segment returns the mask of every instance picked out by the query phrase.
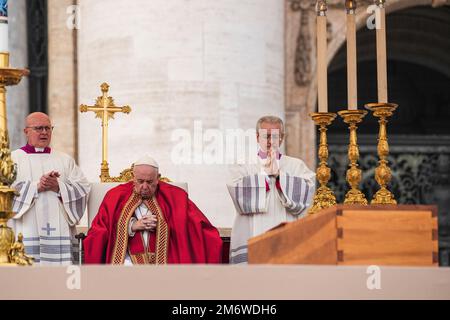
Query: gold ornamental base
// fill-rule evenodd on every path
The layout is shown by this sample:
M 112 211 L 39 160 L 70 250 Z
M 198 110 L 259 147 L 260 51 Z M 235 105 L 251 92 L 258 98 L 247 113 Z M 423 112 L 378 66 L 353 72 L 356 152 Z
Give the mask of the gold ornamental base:
M 10 228 L 7 225 L 8 220 L 12 218 L 15 214 L 15 213 L 11 211 L 13 197 L 17 194 L 16 190 L 5 186 L 0 186 L 0 266 L 15 266 L 19 265 L 23 266 L 28 265 L 32 265 L 34 261 L 34 258 L 25 254 L 25 247 L 23 243 L 23 235 L 19 233 L 17 243 L 15 239 L 14 231 Z
M 0 186 L 0 266 L 9 265 L 15 265 L 15 263 L 11 263 L 11 259 L 10 252 L 13 245 L 15 241 L 14 231 L 10 228 L 7 225 L 8 220 L 12 218 L 15 214 L 14 212 L 10 211 L 12 207 L 12 200 L 16 192 L 15 190 L 4 186 Z
M 337 116 L 335 113 L 328 113 L 321 112 L 317 113 L 311 113 L 310 115 L 316 126 L 319 126 L 320 136 L 320 143 L 318 153 L 318 155 L 320 162 L 316 172 L 316 176 L 321 186 L 316 191 L 314 197 L 313 204 L 308 213 L 312 214 L 322 209 L 328 208 L 336 204 L 336 198 L 332 190 L 327 185 L 331 176 L 331 169 L 327 166 L 328 154 L 327 136 L 326 134 L 327 128 Z
M 344 204 L 352 204 L 367 205 L 368 202 L 365 196 L 359 189 L 359 185 L 362 179 L 362 171 L 358 168 L 359 152 L 359 148 L 357 142 L 357 124 L 361 122 L 364 117 L 368 112 L 364 110 L 343 110 L 337 113 L 343 118 L 343 121 L 349 125 L 350 134 L 348 151 L 349 165 L 349 169 L 347 170 L 346 177 L 347 181 L 351 188 L 347 193 L 345 197 Z
M 320 210 L 328 208 L 333 206 L 337 204 L 336 199 L 334 192 L 328 187 L 326 186 L 322 186 L 317 189 L 315 194 L 314 197 L 313 205 L 312 206 L 308 212 L 309 214 L 313 214 Z
M 387 186 L 391 180 L 392 176 L 390 168 L 389 169 L 387 158 L 389 154 L 389 147 L 387 135 L 387 118 L 391 117 L 398 106 L 397 104 L 389 103 L 370 103 L 365 106 L 368 110 L 372 111 L 375 117 L 379 118 L 379 131 L 377 151 L 379 158 L 378 166 L 375 171 L 375 178 L 380 187 L 372 199 L 371 204 L 397 204 L 394 196 L 387 188 Z
M 15 238 L 13 230 L 7 226 L 7 221 L 14 216 L 14 212 L 0 212 L 0 266 L 12 264 L 10 257 L 10 250 L 13 244 L 14 244 Z

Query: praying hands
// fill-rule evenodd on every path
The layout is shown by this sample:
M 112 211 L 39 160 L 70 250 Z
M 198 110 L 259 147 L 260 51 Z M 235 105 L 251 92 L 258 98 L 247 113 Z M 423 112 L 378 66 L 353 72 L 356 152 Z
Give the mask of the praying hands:
M 42 176 L 39 183 L 38 184 L 38 192 L 53 191 L 56 193 L 60 192 L 59 191 L 59 187 L 58 180 L 56 180 L 60 177 L 59 173 L 55 171 L 51 171 L 51 172 L 46 174 Z
M 277 159 L 277 152 L 273 149 L 268 152 L 267 160 L 264 165 L 264 170 L 268 176 L 278 176 L 279 174 L 279 167 Z
M 149 231 L 153 232 L 156 228 L 157 224 L 157 219 L 155 215 L 146 215 L 141 219 L 137 220 L 131 227 L 132 232 L 141 231 Z

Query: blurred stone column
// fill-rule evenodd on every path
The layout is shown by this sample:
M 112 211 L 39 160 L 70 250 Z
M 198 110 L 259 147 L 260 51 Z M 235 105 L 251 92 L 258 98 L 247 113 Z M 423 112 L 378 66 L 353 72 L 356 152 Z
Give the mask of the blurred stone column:
M 77 159 L 77 107 L 76 42 L 76 30 L 73 25 L 74 19 L 72 18 L 74 6 L 77 2 L 74 0 L 47 0 L 48 16 L 48 59 L 49 63 L 48 88 L 48 112 L 53 122 L 55 129 L 52 140 L 52 147 L 57 150 L 64 152 L 72 156 Z
M 26 0 L 15 0 L 9 2 L 9 39 L 10 61 L 10 66 L 16 68 L 26 68 L 28 64 L 27 39 Z M 8 126 L 10 141 L 10 146 L 13 151 L 22 146 L 26 141 L 22 131 L 24 126 L 24 119 L 29 112 L 28 83 L 27 77 L 24 77 L 18 86 L 12 86 L 7 88 L 7 108 Z

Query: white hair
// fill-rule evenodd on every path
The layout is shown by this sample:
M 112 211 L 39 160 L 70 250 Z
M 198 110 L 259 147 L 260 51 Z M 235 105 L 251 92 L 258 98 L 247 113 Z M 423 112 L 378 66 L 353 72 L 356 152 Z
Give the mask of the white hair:
M 278 117 L 268 115 L 270 116 L 264 116 L 260 118 L 257 122 L 256 127 L 256 132 L 258 133 L 261 128 L 261 124 L 264 123 L 279 124 L 280 126 L 280 134 L 283 135 L 284 135 L 284 124 L 282 119 Z

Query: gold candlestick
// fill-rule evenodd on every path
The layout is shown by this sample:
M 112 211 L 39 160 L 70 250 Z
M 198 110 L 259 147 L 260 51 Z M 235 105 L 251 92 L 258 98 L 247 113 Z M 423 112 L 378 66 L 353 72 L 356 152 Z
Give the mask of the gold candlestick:
M 313 206 L 309 209 L 309 214 L 313 214 L 319 210 L 330 207 L 336 204 L 336 199 L 332 190 L 326 186 L 331 176 L 331 171 L 327 164 L 328 156 L 327 133 L 327 128 L 336 117 L 336 113 L 319 112 L 310 114 L 316 126 L 319 126 L 320 136 L 320 143 L 318 153 L 320 161 L 316 174 L 317 179 L 320 183 L 320 187 L 316 191 L 314 197 Z
M 359 152 L 359 148 L 357 142 L 357 124 L 361 122 L 364 117 L 368 112 L 364 110 L 344 110 L 337 113 L 344 119 L 345 123 L 349 124 L 350 136 L 350 141 L 348 150 L 349 168 L 347 171 L 346 176 L 347 181 L 351 188 L 347 193 L 345 197 L 344 204 L 356 204 L 367 205 L 368 203 L 364 194 L 359 190 L 359 186 L 362 176 L 362 171 L 358 168 Z
M 14 261 L 16 257 L 12 256 L 11 251 L 13 247 L 15 239 L 13 230 L 7 226 L 7 221 L 14 216 L 15 213 L 12 210 L 13 197 L 17 194 L 16 190 L 10 187 L 16 178 L 16 166 L 12 160 L 11 155 L 7 125 L 6 92 L 6 86 L 18 85 L 22 77 L 29 74 L 29 70 L 25 69 L 15 69 L 9 67 L 9 53 L 5 52 L 0 52 L 0 265 L 15 265 Z
M 387 118 L 392 116 L 398 105 L 391 103 L 370 103 L 365 106 L 368 110 L 372 111 L 375 117 L 379 118 L 379 131 L 377 151 L 380 159 L 379 164 L 375 171 L 375 178 L 380 187 L 372 199 L 371 204 L 397 204 L 393 194 L 386 187 L 392 177 L 391 171 L 388 165 L 387 158 L 389 154 L 389 148 L 387 134 Z

